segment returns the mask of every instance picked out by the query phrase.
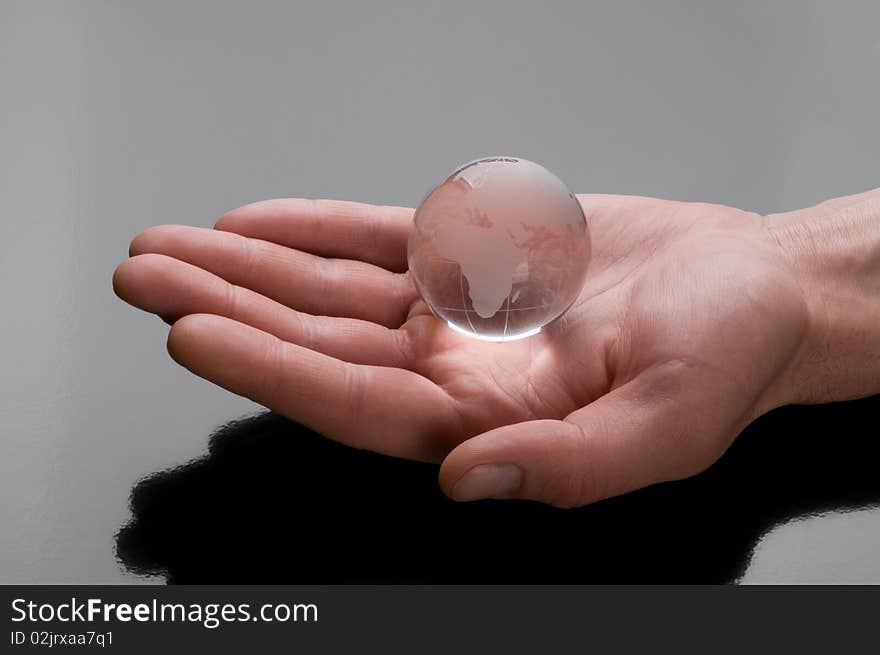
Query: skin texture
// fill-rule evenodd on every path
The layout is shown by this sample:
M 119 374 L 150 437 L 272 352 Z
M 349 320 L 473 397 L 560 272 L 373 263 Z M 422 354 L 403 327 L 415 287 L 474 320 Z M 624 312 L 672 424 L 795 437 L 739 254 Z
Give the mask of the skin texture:
M 220 219 L 213 230 L 181 226 L 154 226 L 133 239 L 129 257 L 114 273 L 114 288 L 121 298 L 172 323 L 167 346 L 172 357 L 190 371 L 348 445 L 401 457 L 440 462 L 440 487 L 457 501 L 490 497 L 532 499 L 562 507 L 579 506 L 651 484 L 694 475 L 713 463 L 747 424 L 766 411 L 790 402 L 821 402 L 877 393 L 879 338 L 859 300 L 879 286 L 877 191 L 770 218 L 724 206 L 625 196 L 579 195 L 591 231 L 593 252 L 583 293 L 564 317 L 535 337 L 508 343 L 485 343 L 454 333 L 434 317 L 419 298 L 406 271 L 406 241 L 413 210 L 345 202 L 289 199 L 263 201 L 234 210 Z

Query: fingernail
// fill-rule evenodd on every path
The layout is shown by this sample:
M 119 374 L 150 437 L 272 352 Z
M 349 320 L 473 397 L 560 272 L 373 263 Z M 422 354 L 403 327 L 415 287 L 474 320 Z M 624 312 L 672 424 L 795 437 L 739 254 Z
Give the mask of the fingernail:
M 454 486 L 452 493 L 453 499 L 457 501 L 470 501 L 487 498 L 501 498 L 508 497 L 520 488 L 522 481 L 522 472 L 519 467 L 511 464 L 486 464 L 476 466 L 463 475 Z

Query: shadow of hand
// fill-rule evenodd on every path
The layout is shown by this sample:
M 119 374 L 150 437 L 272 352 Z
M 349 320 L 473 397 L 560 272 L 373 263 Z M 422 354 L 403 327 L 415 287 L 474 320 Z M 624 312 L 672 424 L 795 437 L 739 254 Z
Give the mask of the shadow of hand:
M 455 504 L 439 492 L 436 465 L 403 460 L 342 446 L 271 412 L 223 425 L 211 438 L 208 455 L 175 469 L 154 474 L 135 485 L 131 497 L 132 520 L 117 533 L 117 555 L 128 569 L 139 574 L 162 574 L 171 583 L 355 583 L 378 582 L 437 583 L 705 583 L 733 581 L 743 573 L 758 537 L 774 525 L 801 514 L 865 506 L 880 501 L 880 442 L 873 427 L 880 405 L 880 396 L 845 403 L 783 408 L 765 415 L 750 426 L 716 464 L 695 478 L 658 485 L 578 509 L 563 510 L 532 502 L 487 501 Z

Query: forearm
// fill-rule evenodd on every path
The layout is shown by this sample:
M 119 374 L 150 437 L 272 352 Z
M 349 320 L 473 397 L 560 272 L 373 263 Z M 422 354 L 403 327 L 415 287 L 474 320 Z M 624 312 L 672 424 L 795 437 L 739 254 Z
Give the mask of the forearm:
M 784 384 L 789 391 L 789 402 L 810 403 L 849 399 L 880 393 L 880 188 L 866 193 L 835 199 L 807 209 L 765 216 L 767 231 L 802 290 L 807 314 L 807 324 L 801 345 L 785 376 Z

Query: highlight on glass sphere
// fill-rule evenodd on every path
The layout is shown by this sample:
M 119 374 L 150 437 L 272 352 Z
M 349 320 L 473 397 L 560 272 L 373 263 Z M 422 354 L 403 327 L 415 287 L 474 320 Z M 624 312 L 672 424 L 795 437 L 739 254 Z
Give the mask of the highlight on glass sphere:
M 494 341 L 508 341 L 534 335 L 565 312 L 577 298 L 583 285 L 590 256 L 590 234 L 579 201 L 557 177 L 539 164 L 517 157 L 489 157 L 465 164 L 436 186 L 417 208 L 408 241 L 408 266 L 417 289 L 430 310 L 451 328 L 472 337 Z

